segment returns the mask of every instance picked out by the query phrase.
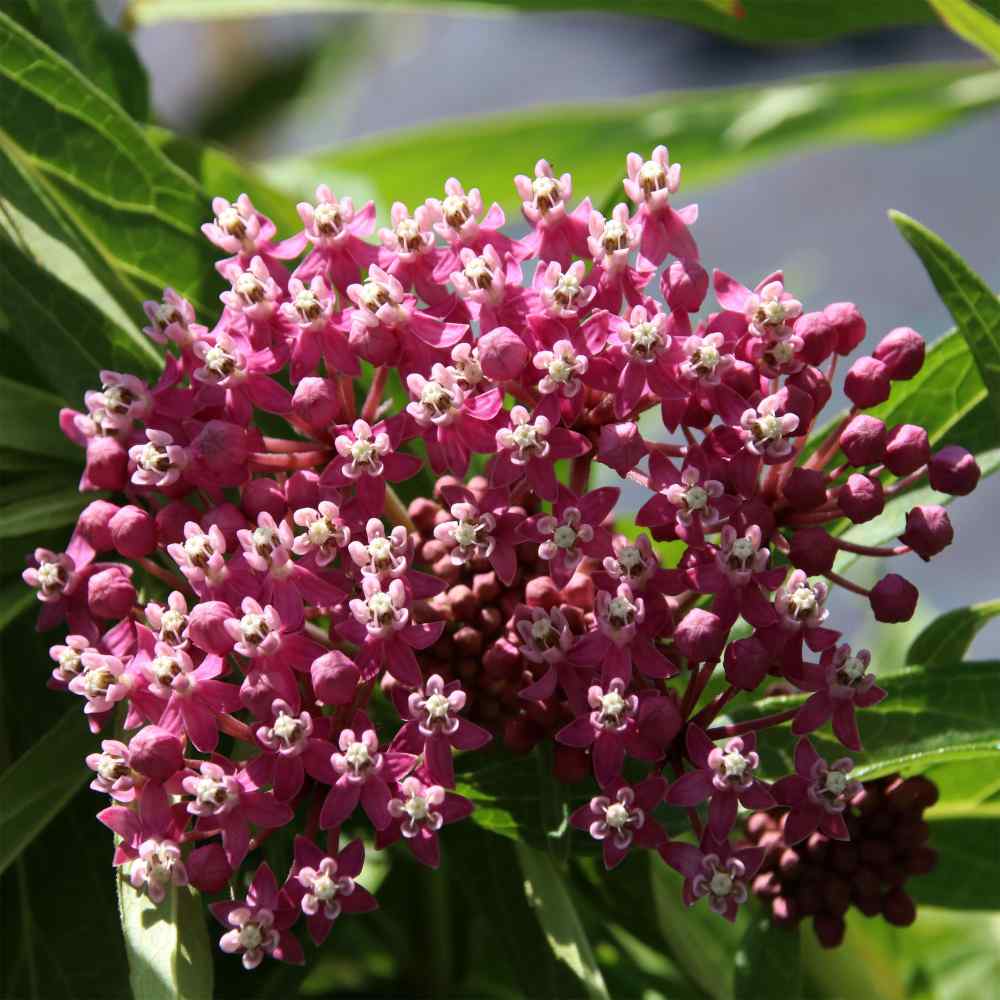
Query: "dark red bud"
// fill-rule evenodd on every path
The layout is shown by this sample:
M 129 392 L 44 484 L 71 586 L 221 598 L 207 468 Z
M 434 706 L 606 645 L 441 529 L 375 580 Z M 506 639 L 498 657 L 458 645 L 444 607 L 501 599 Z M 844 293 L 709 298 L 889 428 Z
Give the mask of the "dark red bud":
M 948 513 L 943 507 L 935 505 L 913 507 L 907 514 L 905 531 L 900 535 L 900 541 L 907 545 L 923 559 L 927 561 L 952 543 L 954 534 Z
M 857 359 L 851 367 L 844 380 L 844 391 L 853 404 L 862 409 L 878 405 L 890 397 L 891 385 L 886 366 L 880 361 L 868 355 Z
M 906 327 L 899 327 L 889 332 L 879 343 L 872 354 L 886 365 L 891 380 L 908 380 L 918 373 L 923 364 L 925 355 L 925 342 L 922 336 L 913 329 Z
M 972 454 L 960 446 L 951 445 L 943 448 L 932 456 L 928 469 L 930 485 L 936 490 L 955 496 L 963 496 L 973 492 L 981 476 L 981 470 Z
M 870 594 L 870 604 L 877 621 L 891 623 L 908 621 L 914 614 L 919 596 L 917 588 L 907 580 L 897 574 L 888 574 L 874 586 Z
M 837 503 L 845 515 L 858 524 L 872 520 L 880 514 L 884 508 L 884 490 L 879 480 L 858 473 L 851 475 L 837 493 Z
M 884 457 L 887 437 L 885 423 L 879 419 L 865 414 L 858 414 L 852 419 L 841 433 L 839 443 L 841 448 L 851 465 L 861 467 L 876 465 L 882 462 Z
M 915 471 L 928 462 L 930 455 L 927 431 L 923 428 L 909 423 L 894 427 L 890 432 L 887 439 L 885 453 L 885 464 L 894 475 L 903 476 Z

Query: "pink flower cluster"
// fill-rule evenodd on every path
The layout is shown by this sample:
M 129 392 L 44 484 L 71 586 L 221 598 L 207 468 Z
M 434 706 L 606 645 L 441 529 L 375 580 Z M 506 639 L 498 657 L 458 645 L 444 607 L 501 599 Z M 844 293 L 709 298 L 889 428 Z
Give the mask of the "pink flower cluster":
M 760 779 L 754 732 L 789 716 L 712 727 L 729 699 L 777 680 L 810 695 L 793 717 L 797 736 L 827 724 L 848 749 L 861 748 L 855 714 L 882 699 L 867 654 L 840 643 L 824 609 L 831 584 L 860 594 L 884 623 L 911 617 L 917 590 L 893 573 L 868 592 L 833 572 L 837 554 L 932 557 L 952 540 L 943 507 L 914 506 L 897 547 L 859 547 L 829 532 L 843 517 L 858 524 L 879 516 L 886 500 L 922 479 L 946 494 L 968 494 L 980 475 L 971 454 L 950 446 L 933 453 L 921 427 L 890 426 L 865 413 L 921 367 L 925 344 L 913 330 L 896 329 L 846 373 L 851 414 L 813 451 L 805 443 L 831 393 L 837 363 L 864 340 L 865 320 L 849 302 L 807 313 L 776 271 L 750 287 L 702 266 L 692 233 L 697 207 L 674 208 L 681 170 L 659 146 L 648 160 L 629 154 L 624 202 L 606 218 L 543 161 L 515 181 L 529 230 L 521 240 L 503 233 L 504 212 L 455 180 L 414 212 L 397 202 L 374 244 L 375 210 L 317 188 L 316 203 L 297 206 L 304 229 L 284 242 L 247 196 L 216 200 L 204 234 L 227 255 L 216 267 L 229 286 L 211 327 L 174 290 L 147 306 L 149 337 L 166 347 L 164 372 L 152 387 L 133 375 L 104 371 L 81 412 L 62 411 L 62 429 L 87 452 L 81 489 L 111 492 L 84 509 L 65 553 L 37 549 L 24 576 L 42 603 L 39 628 L 66 627 L 49 684 L 82 698 L 92 729 L 138 730 L 127 743 L 109 739 L 89 759 L 95 789 L 115 801 L 98 816 L 121 837 L 115 860 L 156 900 L 170 883 L 220 891 L 273 831 L 293 822 L 301 832 L 284 886 L 261 864 L 245 902 L 212 904 L 227 929 L 220 946 L 253 968 L 264 955 L 297 962 L 302 950 L 289 929 L 301 915 L 318 941 L 339 913 L 369 909 L 374 901 L 355 883 L 364 855 L 357 840 L 339 850 L 340 827 L 370 824 L 377 850 L 402 838 L 423 864 L 438 864 L 442 827 L 472 812 L 455 788 L 454 754 L 485 746 L 491 733 L 462 715 L 482 677 L 520 663 L 513 700 L 556 738 L 564 778 L 592 769 L 598 791 L 571 819 L 602 844 L 608 868 L 635 846 L 655 849 L 685 876 L 685 895 L 732 919 L 763 857 L 734 839 L 738 810 L 790 809 L 785 835 L 846 837 L 842 813 L 855 788 L 844 761 L 827 765 L 803 748 L 799 773 L 772 786 Z M 634 522 L 649 533 L 617 533 L 618 487 L 589 488 L 595 466 L 648 492 Z M 395 488 L 427 465 L 440 480 L 441 507 L 401 504 Z M 668 839 L 655 815 L 668 805 L 688 811 L 699 846 Z M 680 562 L 664 567 L 654 541 L 681 540 Z M 751 631 L 729 641 L 739 618 Z

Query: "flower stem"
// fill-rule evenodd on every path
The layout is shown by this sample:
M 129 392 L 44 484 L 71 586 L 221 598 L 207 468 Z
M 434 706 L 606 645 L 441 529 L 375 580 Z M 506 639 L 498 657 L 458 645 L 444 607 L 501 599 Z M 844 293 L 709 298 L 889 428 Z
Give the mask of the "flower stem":
M 870 594 L 869 590 L 856 584 L 831 570 L 824 574 L 830 581 L 842 587 L 850 592 L 867 599 Z
M 741 723 L 718 727 L 707 730 L 707 735 L 712 739 L 717 739 L 742 735 L 751 732 L 755 732 L 776 726 L 792 719 L 798 712 L 800 708 L 796 707 L 782 712 Z
M 361 419 L 369 423 L 373 421 L 382 399 L 389 370 L 387 366 L 383 365 L 376 368 L 362 408 Z
M 218 724 L 221 731 L 231 736 L 237 740 L 248 743 L 253 743 L 254 741 L 252 732 L 249 726 L 227 713 L 221 713 L 218 717 Z
M 322 450 L 302 451 L 286 454 L 274 454 L 267 452 L 256 452 L 250 455 L 250 466 L 257 471 L 274 470 L 284 470 L 291 471 L 301 469 L 310 469 L 327 461 L 331 454 L 330 450 Z
M 387 483 L 386 488 L 384 509 L 387 516 L 396 524 L 403 525 L 408 531 L 412 532 L 416 530 L 414 524 L 410 518 L 406 507 L 400 498 Z

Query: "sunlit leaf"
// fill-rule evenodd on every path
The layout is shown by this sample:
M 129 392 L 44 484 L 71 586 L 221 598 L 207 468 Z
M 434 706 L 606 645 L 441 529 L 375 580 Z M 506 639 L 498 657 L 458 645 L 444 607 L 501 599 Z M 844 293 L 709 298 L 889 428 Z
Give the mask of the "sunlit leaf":
M 980 6 L 967 0 L 927 0 L 949 28 L 967 42 L 976 47 L 995 61 L 1000 62 L 1000 22 Z
M 953 666 L 964 658 L 977 634 L 995 617 L 1000 614 L 1000 599 L 951 610 L 931 623 L 918 635 L 907 652 L 906 661 L 912 664 Z

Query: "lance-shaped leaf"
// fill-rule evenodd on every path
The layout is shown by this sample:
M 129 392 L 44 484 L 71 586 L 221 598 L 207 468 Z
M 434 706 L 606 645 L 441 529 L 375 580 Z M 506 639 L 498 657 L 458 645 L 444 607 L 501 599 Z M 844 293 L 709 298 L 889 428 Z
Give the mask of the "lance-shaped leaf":
M 982 817 L 971 815 L 963 818 L 931 819 L 928 844 L 939 854 L 937 864 L 932 871 L 907 883 L 906 889 L 918 903 L 952 908 L 987 911 L 1000 909 L 1000 882 L 996 879 L 997 847 L 1000 842 L 1000 818 L 993 816 Z
M 971 45 L 975 46 L 995 61 L 1000 62 L 1000 21 L 978 5 L 967 0 L 927 0 L 949 28 Z
M 964 658 L 977 634 L 995 617 L 1000 614 L 1000 598 L 952 610 L 939 617 L 923 629 L 911 645 L 906 656 L 906 663 L 930 666 L 956 664 Z
M 135 1000 L 211 1000 L 213 993 L 213 963 L 205 917 L 206 907 L 196 892 L 187 887 L 171 886 L 162 902 L 156 905 L 146 893 L 136 891 L 119 868 L 117 879 L 119 910 L 128 958 L 130 983 Z

